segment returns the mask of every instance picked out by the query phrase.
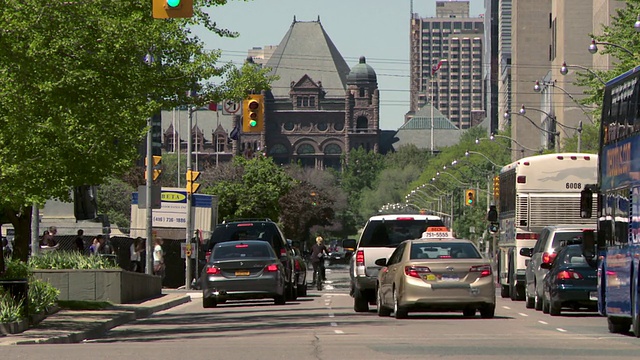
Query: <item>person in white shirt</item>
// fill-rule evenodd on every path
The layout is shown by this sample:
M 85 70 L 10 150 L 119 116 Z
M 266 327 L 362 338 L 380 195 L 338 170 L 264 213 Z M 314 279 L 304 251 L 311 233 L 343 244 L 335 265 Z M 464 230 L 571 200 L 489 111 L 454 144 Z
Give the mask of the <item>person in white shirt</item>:
M 153 269 L 154 275 L 164 277 L 165 272 L 165 268 L 163 252 L 162 248 L 163 240 L 158 237 L 154 241 L 155 245 L 153 251 Z

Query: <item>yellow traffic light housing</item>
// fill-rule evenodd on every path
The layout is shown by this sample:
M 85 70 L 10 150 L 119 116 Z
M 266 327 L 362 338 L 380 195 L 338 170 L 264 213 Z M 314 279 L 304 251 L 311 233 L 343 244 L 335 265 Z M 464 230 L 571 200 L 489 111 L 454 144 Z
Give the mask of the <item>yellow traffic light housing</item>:
M 474 189 L 469 189 L 465 190 L 465 205 L 468 206 L 475 206 L 476 200 L 476 190 Z
M 187 185 L 186 186 L 186 193 L 191 194 L 196 193 L 201 184 L 195 183 L 201 172 L 189 170 L 186 174 Z
M 162 157 L 154 155 L 153 157 L 152 155 L 153 173 L 153 181 L 155 181 L 158 179 L 162 172 L 161 165 L 161 161 Z M 144 172 L 144 177 L 146 181 L 148 176 L 146 169 Z M 145 166 L 146 168 L 148 162 L 148 158 L 146 156 L 145 158 Z
M 248 98 L 243 101 L 243 132 L 248 133 L 258 133 L 264 130 L 264 95 L 249 95 Z
M 495 199 L 499 199 L 500 184 L 499 180 L 499 176 L 495 176 L 493 179 L 493 195 Z
M 193 0 L 152 0 L 152 8 L 153 18 L 159 19 L 174 18 L 191 18 L 193 15 Z

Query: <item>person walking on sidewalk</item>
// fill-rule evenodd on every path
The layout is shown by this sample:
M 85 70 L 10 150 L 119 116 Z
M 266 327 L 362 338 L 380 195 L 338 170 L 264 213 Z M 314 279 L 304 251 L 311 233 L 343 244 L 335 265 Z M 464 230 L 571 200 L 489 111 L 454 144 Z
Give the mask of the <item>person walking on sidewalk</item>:
M 154 275 L 164 278 L 165 272 L 164 253 L 162 248 L 163 240 L 158 237 L 154 239 L 155 245 L 153 251 L 153 271 Z

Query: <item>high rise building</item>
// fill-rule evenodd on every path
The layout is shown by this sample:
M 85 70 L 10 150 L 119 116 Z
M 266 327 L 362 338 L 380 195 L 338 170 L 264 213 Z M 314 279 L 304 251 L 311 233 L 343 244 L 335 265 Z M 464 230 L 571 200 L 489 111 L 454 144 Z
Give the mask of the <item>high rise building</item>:
M 410 50 L 411 74 L 411 89 L 410 110 L 405 117 L 406 124 L 419 110 L 430 102 L 447 118 L 460 129 L 472 127 L 478 111 L 484 111 L 482 70 L 483 72 L 483 49 L 484 19 L 480 17 L 469 17 L 469 1 L 436 1 L 436 17 L 422 18 L 413 12 L 411 20 L 411 46 Z

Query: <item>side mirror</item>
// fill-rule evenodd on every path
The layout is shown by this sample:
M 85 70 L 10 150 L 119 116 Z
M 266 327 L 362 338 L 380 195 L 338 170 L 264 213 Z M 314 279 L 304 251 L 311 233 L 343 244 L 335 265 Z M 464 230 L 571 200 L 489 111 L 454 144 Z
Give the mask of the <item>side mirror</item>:
M 343 248 L 348 249 L 355 249 L 356 247 L 356 240 L 354 239 L 345 239 L 343 242 Z
M 580 218 L 592 218 L 593 198 L 593 191 L 590 185 L 586 185 L 584 190 L 581 191 L 580 204 Z
M 594 230 L 590 229 L 585 229 L 582 233 L 582 238 L 581 249 L 583 255 L 587 261 L 591 266 L 596 266 L 593 263 L 596 256 L 596 235 Z
M 528 257 L 532 257 L 533 252 L 533 248 L 521 248 L 519 252 L 520 255 L 523 256 Z
M 387 265 L 387 259 L 385 258 L 380 258 L 375 261 L 376 266 L 377 265 L 383 267 Z
M 540 267 L 544 269 L 548 269 L 547 270 L 551 268 L 552 267 L 552 263 L 546 263 L 544 262 L 540 264 Z

